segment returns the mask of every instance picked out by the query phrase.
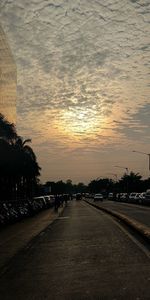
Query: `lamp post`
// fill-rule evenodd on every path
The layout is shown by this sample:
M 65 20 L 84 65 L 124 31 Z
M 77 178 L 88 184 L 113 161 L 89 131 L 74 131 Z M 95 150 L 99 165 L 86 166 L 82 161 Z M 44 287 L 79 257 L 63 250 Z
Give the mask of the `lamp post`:
M 143 154 L 148 156 L 148 168 L 150 172 L 150 153 L 147 153 L 139 151 L 133 150 L 132 152 Z
M 129 171 L 128 167 L 119 166 L 115 166 L 113 167 L 121 168 L 126 170 L 126 175 L 128 176 Z M 128 178 L 127 176 L 126 189 L 127 195 L 128 193 Z
M 128 167 L 119 166 L 115 166 L 113 167 L 122 168 L 126 170 L 126 174 L 128 175 L 129 171 Z
M 113 195 L 112 200 L 116 200 L 117 186 L 116 188 L 117 182 L 117 178 L 118 178 L 117 174 L 113 173 L 107 173 L 114 176 L 115 178 L 114 183 L 112 189 L 113 187 Z

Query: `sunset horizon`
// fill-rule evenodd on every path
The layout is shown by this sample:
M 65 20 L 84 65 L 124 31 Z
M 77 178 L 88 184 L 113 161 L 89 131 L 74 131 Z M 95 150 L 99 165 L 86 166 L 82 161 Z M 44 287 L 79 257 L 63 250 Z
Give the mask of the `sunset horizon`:
M 150 136 L 149 63 L 149 24 L 147 11 L 148 7 L 148 1 L 134 1 L 130 0 L 118 1 L 109 0 L 104 3 L 100 1 L 67 1 L 63 0 L 49 1 L 9 1 L 2 0 L 0 7 L 1 26 L 5 33 L 17 68 L 17 119 L 16 126 L 19 136 L 32 139 L 32 147 L 36 154 L 41 170 L 41 182 L 71 179 L 74 183 L 83 182 L 87 185 L 91 180 L 101 177 L 114 179 L 113 172 L 120 179 L 128 168 L 129 172 L 139 173 L 143 178 L 148 178 L 150 174 L 148 162 L 150 150 Z

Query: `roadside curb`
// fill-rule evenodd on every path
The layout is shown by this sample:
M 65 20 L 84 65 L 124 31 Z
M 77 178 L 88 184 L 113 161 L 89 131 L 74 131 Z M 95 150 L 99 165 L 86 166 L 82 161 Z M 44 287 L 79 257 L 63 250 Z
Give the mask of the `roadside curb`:
M 101 206 L 99 206 L 90 202 L 86 200 L 84 200 L 84 201 L 92 206 L 97 208 L 98 209 L 103 211 L 115 217 L 119 220 L 121 220 L 125 224 L 129 226 L 137 232 L 145 239 L 150 242 L 150 228 L 142 224 L 141 223 L 134 220 L 121 213 L 116 212 L 116 211 L 105 208 Z

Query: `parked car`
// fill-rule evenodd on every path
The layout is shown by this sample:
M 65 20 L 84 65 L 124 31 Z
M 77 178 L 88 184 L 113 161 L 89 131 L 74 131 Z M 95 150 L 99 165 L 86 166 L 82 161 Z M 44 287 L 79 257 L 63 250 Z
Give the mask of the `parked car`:
M 150 206 L 150 189 L 148 189 L 145 194 L 144 204 L 145 202 L 145 204 L 149 204 Z
M 117 193 L 115 199 L 116 201 L 120 201 L 120 193 Z
M 139 199 L 139 204 L 144 204 L 146 192 L 142 192 L 141 194 L 140 192 Z
M 142 193 L 136 193 L 135 198 L 134 196 L 135 203 L 139 203 L 140 199 L 140 194 Z
M 100 192 L 99 194 L 95 194 L 94 197 L 94 201 L 100 201 L 98 200 L 103 201 L 103 196 Z
M 135 197 L 137 193 L 133 192 L 134 193 L 130 193 L 129 198 L 129 202 L 133 203 L 137 202 L 136 201 Z
M 82 194 L 81 193 L 77 193 L 76 196 L 76 200 L 82 200 Z
M 120 201 L 123 202 L 128 202 L 128 194 L 126 193 L 121 193 L 120 196 Z
M 113 200 L 114 196 L 112 192 L 111 191 L 108 195 L 108 199 L 111 200 Z
M 33 209 L 36 213 L 37 212 L 45 208 L 46 208 L 46 202 L 44 196 L 37 196 L 39 197 L 34 197 L 32 203 Z

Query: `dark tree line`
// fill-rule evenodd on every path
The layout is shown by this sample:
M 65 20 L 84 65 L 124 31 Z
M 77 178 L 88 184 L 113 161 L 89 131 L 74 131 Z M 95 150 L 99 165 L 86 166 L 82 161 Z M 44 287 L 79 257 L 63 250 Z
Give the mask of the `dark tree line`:
M 92 180 L 87 186 L 83 183 L 73 184 L 71 180 L 67 180 L 66 182 L 61 181 L 55 182 L 49 181 L 45 184 L 43 189 L 42 190 L 42 194 L 45 190 L 46 192 L 47 193 L 58 194 L 69 193 L 73 194 L 78 193 L 88 193 L 93 194 L 98 193 L 102 193 L 107 196 L 109 192 L 118 193 L 123 192 L 127 193 L 136 192 L 143 192 L 150 188 L 150 178 L 143 180 L 142 181 L 142 177 L 139 173 L 135 174 L 134 172 L 130 172 L 130 175 L 124 174 L 121 179 L 117 181 L 113 181 L 112 179 L 108 178 L 101 178 Z
M 24 200 L 28 198 L 31 198 L 34 192 L 35 187 L 38 181 L 38 177 L 40 174 L 40 168 L 37 161 L 36 156 L 31 147 L 27 144 L 32 141 L 29 139 L 25 140 L 17 134 L 14 124 L 9 123 L 1 113 L 0 116 L 0 191 L 1 199 L 9 201 L 14 200 Z
M 88 186 L 88 191 L 89 189 L 90 193 L 106 192 L 106 194 L 110 192 L 118 193 L 123 192 L 127 193 L 136 192 L 143 192 L 150 188 L 150 178 L 143 180 L 142 181 L 142 176 L 138 173 L 130 172 L 130 175 L 124 174 L 121 179 L 116 182 L 111 179 L 108 178 L 95 180 L 91 181 Z
M 61 180 L 56 182 L 50 181 L 46 182 L 46 184 L 44 186 L 44 190 L 42 192 L 45 190 L 46 193 L 57 194 L 68 194 L 85 193 L 87 190 L 87 186 L 82 183 L 74 184 L 72 182 L 69 178 L 66 182 L 64 182 Z

